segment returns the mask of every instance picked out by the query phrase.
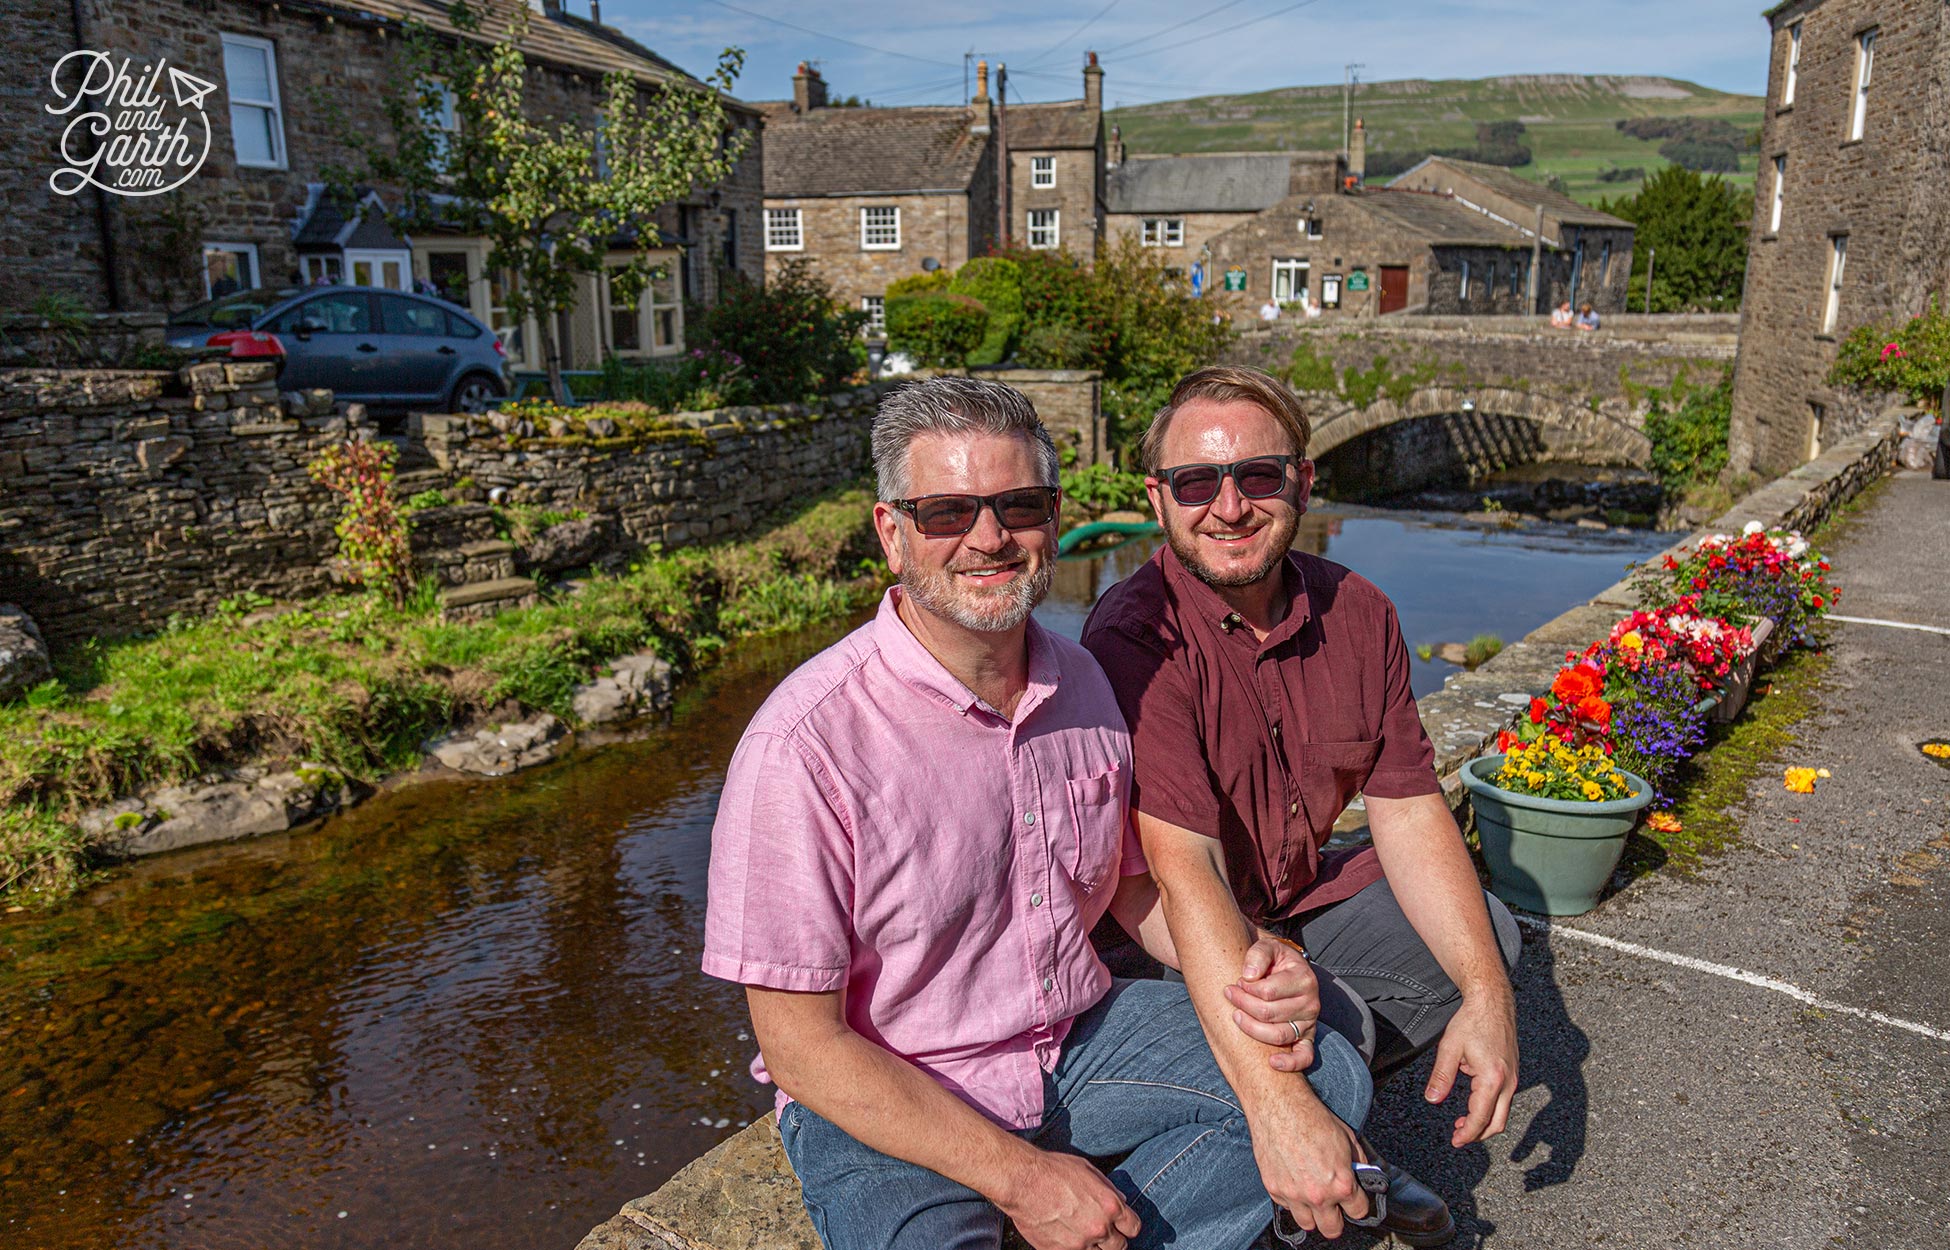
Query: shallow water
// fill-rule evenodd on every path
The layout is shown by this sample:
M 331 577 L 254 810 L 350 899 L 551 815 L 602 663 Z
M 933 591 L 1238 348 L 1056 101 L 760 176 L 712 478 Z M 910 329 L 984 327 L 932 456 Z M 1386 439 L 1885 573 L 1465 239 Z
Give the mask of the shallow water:
M 54 914 L 0 918 L 0 1245 L 21 1250 L 120 1247 L 568 1250 L 585 1231 L 771 1106 L 770 1092 L 751 1083 L 742 992 L 697 973 L 710 828 L 723 769 L 747 720 L 781 675 L 846 629 L 839 624 L 740 651 L 684 697 L 671 726 L 501 781 L 440 781 L 401 787 L 315 829 L 146 860 Z M 1626 560 L 1659 548 L 1658 537 L 1548 528 L 1491 534 L 1424 516 L 1339 509 L 1310 515 L 1302 543 L 1363 571 L 1396 597 L 1410 644 L 1496 631 L 1511 639 L 1614 580 Z M 1104 560 L 1065 562 L 1043 619 L 1074 635 L 1096 591 L 1147 558 L 1149 546 L 1126 546 Z M 1416 662 L 1417 692 L 1437 687 L 1447 667 Z

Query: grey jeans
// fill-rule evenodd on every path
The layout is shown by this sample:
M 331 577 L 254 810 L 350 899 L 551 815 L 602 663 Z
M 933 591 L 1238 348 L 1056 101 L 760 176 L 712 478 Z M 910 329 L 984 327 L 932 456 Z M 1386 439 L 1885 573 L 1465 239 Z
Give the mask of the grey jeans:
M 1462 1001 L 1458 990 L 1406 918 L 1385 878 L 1340 902 L 1266 927 L 1302 945 L 1320 977 L 1321 1020 L 1358 1046 L 1378 1083 L 1435 1045 Z M 1124 941 L 1105 941 L 1109 931 L 1099 926 L 1100 952 L 1115 975 L 1180 979 L 1178 974 L 1156 963 L 1117 929 L 1115 937 Z M 1521 951 L 1520 930 L 1503 902 L 1486 893 L 1485 899 L 1506 968 L 1513 971 Z

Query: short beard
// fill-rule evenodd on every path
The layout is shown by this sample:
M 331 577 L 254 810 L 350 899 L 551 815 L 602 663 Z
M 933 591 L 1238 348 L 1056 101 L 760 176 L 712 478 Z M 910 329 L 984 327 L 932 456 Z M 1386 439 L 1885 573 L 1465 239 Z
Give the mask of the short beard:
M 1168 543 L 1183 565 L 1200 580 L 1210 586 L 1222 588 L 1238 588 L 1257 584 L 1273 573 L 1284 561 L 1297 535 L 1301 515 L 1296 511 L 1290 518 L 1272 524 L 1275 534 L 1266 556 L 1259 566 L 1249 572 L 1221 574 L 1206 565 L 1197 549 L 1196 535 L 1190 530 L 1166 525 Z
M 956 585 L 954 571 L 922 571 L 913 553 L 911 539 L 904 527 L 900 538 L 903 559 L 899 582 L 907 596 L 918 606 L 961 627 L 975 632 L 1006 632 L 1020 627 L 1049 592 L 1053 582 L 1054 566 L 1045 560 L 1033 574 L 1016 577 L 1008 586 L 995 590 Z M 970 597 L 986 605 L 1000 605 L 1000 611 L 981 611 Z M 1001 554 L 1000 559 L 1013 560 L 1019 552 Z

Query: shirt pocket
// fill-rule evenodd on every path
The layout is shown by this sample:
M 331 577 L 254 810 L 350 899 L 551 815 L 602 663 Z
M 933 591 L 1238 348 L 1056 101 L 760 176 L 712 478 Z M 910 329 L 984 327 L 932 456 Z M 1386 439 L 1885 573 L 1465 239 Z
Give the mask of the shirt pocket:
M 1317 829 L 1330 826 L 1370 777 L 1383 745 L 1382 739 L 1310 743 L 1302 744 L 1300 774 L 1301 796 L 1309 823 Z
M 1059 859 L 1064 870 L 1084 893 L 1091 893 L 1120 861 L 1126 812 L 1124 780 L 1120 767 L 1114 765 L 1109 772 L 1090 777 L 1067 781 L 1073 835 L 1059 848 Z

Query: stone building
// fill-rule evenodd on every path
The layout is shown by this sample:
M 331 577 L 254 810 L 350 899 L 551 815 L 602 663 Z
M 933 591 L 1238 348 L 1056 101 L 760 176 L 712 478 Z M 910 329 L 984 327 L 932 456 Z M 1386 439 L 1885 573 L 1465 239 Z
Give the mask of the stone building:
M 1144 247 L 1159 249 L 1169 268 L 1187 272 L 1202 260 L 1210 274 L 1210 245 L 1216 237 L 1249 222 L 1289 197 L 1324 198 L 1340 188 L 1345 167 L 1337 153 L 1301 152 L 1126 156 L 1120 136 L 1113 134 L 1109 153 L 1116 158 L 1106 177 L 1107 237 L 1136 237 Z
M 885 289 L 898 278 L 959 265 L 990 250 L 1012 245 L 1063 250 L 1079 257 L 1093 256 L 1104 221 L 1104 151 L 1101 135 L 1102 70 L 1091 52 L 1083 73 L 1084 97 L 1074 101 L 1011 105 L 992 85 L 986 62 L 978 66 L 974 95 L 968 106 L 840 107 L 829 104 L 827 85 L 815 69 L 802 63 L 795 75 L 793 100 L 761 103 L 765 116 L 765 244 L 768 273 L 797 258 L 809 264 L 847 305 L 868 311 L 875 329 L 883 324 Z
M 34 28 L 0 45 L 0 68 L 14 84 L 36 83 L 35 100 L 1 136 L 0 196 L 10 208 L 3 226 L 9 263 L 0 273 L 0 308 L 26 309 L 43 296 L 62 293 L 94 309 L 176 310 L 223 291 L 315 281 L 343 281 L 404 289 L 421 283 L 466 306 L 500 333 L 518 367 L 541 368 L 536 327 L 516 325 L 505 307 L 507 282 L 486 270 L 487 240 L 460 236 L 396 237 L 382 219 L 385 189 L 372 189 L 347 214 L 326 195 L 328 170 L 361 166 L 353 136 L 387 137 L 386 100 L 402 89 L 401 36 L 409 20 L 457 37 L 444 5 L 427 0 L 315 0 L 283 5 L 236 0 L 164 5 L 148 0 L 88 0 L 70 14 L 66 5 L 30 5 L 20 18 Z M 54 193 L 47 179 L 59 161 L 63 118 L 41 110 L 54 60 L 72 49 L 101 49 L 141 67 L 160 60 L 217 86 L 205 109 L 212 141 L 203 166 L 180 189 L 152 197 Z M 669 274 L 633 309 L 611 294 L 606 273 L 586 275 L 583 298 L 559 329 L 569 367 L 593 367 L 604 351 L 648 355 L 681 351 L 683 301 L 714 299 L 721 267 L 760 277 L 761 145 L 754 141 L 729 180 L 662 209 L 658 219 Z M 630 73 L 648 92 L 690 76 L 609 26 L 565 11 L 560 0 L 540 0 L 523 49 L 532 71 L 529 101 L 549 117 L 593 119 L 607 73 Z M 506 3 L 487 12 L 483 31 L 491 38 L 506 32 Z M 757 127 L 757 110 L 730 100 L 737 123 Z
M 1810 459 L 1870 419 L 1865 401 L 1826 384 L 1841 340 L 1862 325 L 1917 315 L 1950 290 L 1950 86 L 1950 24 L 1937 0 L 1791 0 L 1770 10 L 1770 73 L 1743 301 L 1729 448 L 1730 470 L 1779 474 Z

